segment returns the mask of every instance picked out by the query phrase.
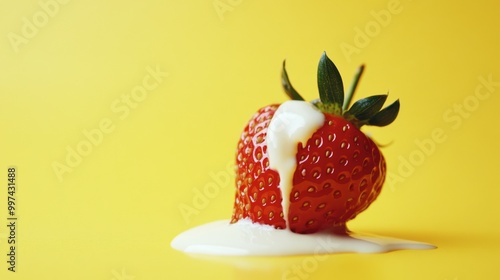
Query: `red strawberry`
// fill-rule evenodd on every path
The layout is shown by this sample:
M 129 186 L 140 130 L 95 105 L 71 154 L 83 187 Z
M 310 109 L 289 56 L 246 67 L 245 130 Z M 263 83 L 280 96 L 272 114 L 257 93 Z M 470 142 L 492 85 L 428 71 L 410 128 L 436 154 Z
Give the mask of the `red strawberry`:
M 236 191 L 232 223 L 245 218 L 254 222 L 273 226 L 279 229 L 288 228 L 295 233 L 311 233 L 326 229 L 338 232 L 346 232 L 345 224 L 367 208 L 379 196 L 386 174 L 385 161 L 377 145 L 359 129 L 363 125 L 385 126 L 393 122 L 399 111 L 399 100 L 381 110 L 388 95 L 377 95 L 362 99 L 356 102 L 349 108 L 352 97 L 364 67 L 360 67 L 345 101 L 342 80 L 336 67 L 324 52 L 318 67 L 318 84 L 320 99 L 312 102 L 324 117 L 324 123 L 303 143 L 298 142 L 295 153 L 295 168 L 291 178 L 280 178 L 280 172 L 270 167 L 267 136 L 269 131 L 269 126 L 280 105 L 276 104 L 261 108 L 252 118 L 246 126 L 239 140 L 237 151 Z M 289 82 L 287 74 L 283 63 L 282 81 L 286 94 L 296 102 L 305 102 Z M 292 186 L 279 186 L 290 181 Z

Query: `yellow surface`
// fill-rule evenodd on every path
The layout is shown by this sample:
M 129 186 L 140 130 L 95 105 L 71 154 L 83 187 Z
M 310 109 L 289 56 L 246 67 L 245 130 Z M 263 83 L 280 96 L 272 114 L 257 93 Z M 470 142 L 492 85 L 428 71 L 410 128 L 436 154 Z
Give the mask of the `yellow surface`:
M 181 1 L 0 1 L 0 161 L 0 224 L 0 279 L 332 279 L 497 279 L 500 248 L 498 161 L 500 154 L 496 111 L 500 106 L 499 6 L 492 0 L 467 1 L 393 0 L 372 1 L 361 4 L 351 1 L 254 1 L 232 0 Z M 381 143 L 393 143 L 383 150 L 388 163 L 389 179 L 378 201 L 349 225 L 354 230 L 428 242 L 440 248 L 427 251 L 402 251 L 371 255 L 349 254 L 279 258 L 197 259 L 172 250 L 168 244 L 175 235 L 195 225 L 230 217 L 234 187 L 228 180 L 237 139 L 244 124 L 258 107 L 285 100 L 279 78 L 282 60 L 286 58 L 289 74 L 296 88 L 309 99 L 316 98 L 316 64 L 323 50 L 328 52 L 348 82 L 359 63 L 367 66 L 357 97 L 390 92 L 389 102 L 399 97 L 402 105 L 399 120 L 385 129 L 366 129 Z M 8 272 L 7 167 L 17 167 L 16 218 L 16 273 Z

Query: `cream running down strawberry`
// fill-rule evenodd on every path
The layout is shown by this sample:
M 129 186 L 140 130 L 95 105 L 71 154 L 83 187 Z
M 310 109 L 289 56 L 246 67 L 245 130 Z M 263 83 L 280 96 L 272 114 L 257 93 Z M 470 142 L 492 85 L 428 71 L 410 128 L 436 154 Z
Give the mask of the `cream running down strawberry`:
M 333 63 L 324 52 L 319 61 L 317 79 L 320 98 L 311 102 L 306 102 L 291 84 L 283 62 L 282 81 L 285 92 L 292 100 L 279 104 L 268 105 L 258 110 L 245 127 L 237 145 L 236 162 L 236 191 L 232 217 L 230 221 L 221 221 L 194 228 L 176 237 L 171 244 L 174 248 L 187 252 L 222 255 L 280 255 L 313 253 L 318 243 L 326 238 L 337 245 L 323 248 L 324 253 L 341 252 L 381 252 L 399 249 L 426 249 L 434 246 L 417 242 L 353 234 L 347 229 L 346 224 L 369 206 L 380 194 L 386 175 L 386 164 L 383 156 L 377 145 L 359 129 L 364 125 L 387 126 L 396 119 L 400 106 L 399 99 L 384 108 L 387 94 L 373 96 L 358 100 L 351 105 L 352 98 L 364 68 L 359 68 L 345 97 L 342 77 Z

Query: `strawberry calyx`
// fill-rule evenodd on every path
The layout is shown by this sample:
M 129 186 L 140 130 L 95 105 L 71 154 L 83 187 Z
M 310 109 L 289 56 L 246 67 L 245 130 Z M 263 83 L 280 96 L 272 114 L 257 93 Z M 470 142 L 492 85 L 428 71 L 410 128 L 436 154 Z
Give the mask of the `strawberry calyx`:
M 359 128 L 365 125 L 379 126 L 380 127 L 388 125 L 395 120 L 399 112 L 400 104 L 399 99 L 384 108 L 382 108 L 389 94 L 376 95 L 364 98 L 357 101 L 351 106 L 351 102 L 364 69 L 364 64 L 358 68 L 348 92 L 344 96 L 344 91 L 342 78 L 336 66 L 328 57 L 324 51 L 318 64 L 317 77 L 317 81 L 320 98 L 310 102 L 323 112 L 341 117 L 347 120 Z M 293 100 L 306 101 L 291 84 L 286 69 L 284 60 L 282 71 L 282 84 L 286 94 Z

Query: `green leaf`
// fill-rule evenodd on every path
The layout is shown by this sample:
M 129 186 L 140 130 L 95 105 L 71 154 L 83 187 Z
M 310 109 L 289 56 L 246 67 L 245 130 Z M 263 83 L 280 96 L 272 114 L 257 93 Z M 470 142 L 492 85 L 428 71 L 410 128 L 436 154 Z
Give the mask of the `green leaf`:
M 326 52 L 324 52 L 320 59 L 318 67 L 318 75 L 317 79 L 320 98 L 321 102 L 328 107 L 334 108 L 334 112 L 330 112 L 338 115 L 342 115 L 342 107 L 344 98 L 344 94 L 343 85 L 342 79 L 338 70 L 332 61 L 327 57 Z M 331 104 L 332 106 L 328 106 Z
M 288 96 L 293 100 L 297 100 L 304 101 L 304 98 L 295 90 L 290 81 L 288 77 L 288 75 L 285 68 L 285 59 L 283 62 L 281 79 L 284 90 L 287 95 Z
M 355 116 L 356 119 L 361 120 L 365 120 L 369 119 L 379 112 L 387 98 L 387 95 L 376 95 L 365 98 L 359 100 L 354 103 L 347 113 L 351 115 Z
M 380 111 L 371 118 L 369 120 L 367 124 L 369 125 L 380 126 L 384 126 L 388 125 L 394 121 L 399 113 L 400 105 L 399 99 L 393 103 Z

